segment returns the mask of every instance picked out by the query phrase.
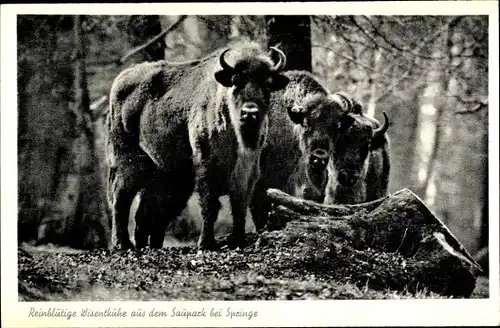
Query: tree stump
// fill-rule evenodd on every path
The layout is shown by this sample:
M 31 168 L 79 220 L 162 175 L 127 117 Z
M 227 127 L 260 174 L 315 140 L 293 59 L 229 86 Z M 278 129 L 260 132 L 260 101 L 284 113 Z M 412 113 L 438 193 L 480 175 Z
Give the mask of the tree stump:
M 340 280 L 383 290 L 388 289 L 413 292 L 428 291 L 454 297 L 468 297 L 474 289 L 476 278 L 481 269 L 473 258 L 447 228 L 427 207 L 418 196 L 408 189 L 403 189 L 389 196 L 367 203 L 352 205 L 324 205 L 294 197 L 275 189 L 269 189 L 267 193 L 273 206 L 266 229 L 260 237 L 258 244 L 273 245 L 277 247 L 296 246 L 300 244 L 309 261 L 304 263 L 320 271 L 328 271 Z

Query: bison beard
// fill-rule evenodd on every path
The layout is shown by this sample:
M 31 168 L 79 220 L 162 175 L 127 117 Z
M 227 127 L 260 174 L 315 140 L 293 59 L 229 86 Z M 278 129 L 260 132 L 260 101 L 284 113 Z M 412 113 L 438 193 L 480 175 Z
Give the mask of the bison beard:
M 132 248 L 127 229 L 130 206 L 135 195 L 141 190 L 144 198 L 142 208 L 136 215 L 138 226 L 135 239 L 140 241 L 138 246 L 145 246 L 149 234 L 151 247 L 161 247 L 167 225 L 176 217 L 185 206 L 195 185 L 200 196 L 203 225 L 198 244 L 202 249 L 215 247 L 214 226 L 220 206 L 219 197 L 229 193 L 233 217 L 233 234 L 234 246 L 243 246 L 246 209 L 259 173 L 260 152 L 265 140 L 267 129 L 267 107 L 270 91 L 284 87 L 289 80 L 280 73 L 286 61 L 285 55 L 277 49 L 280 59 L 275 66 L 268 55 L 254 45 L 237 49 L 220 51 L 192 63 L 172 65 L 165 61 L 140 64 L 124 71 L 116 79 L 111 90 L 108 123 L 109 133 L 107 152 L 110 176 L 108 194 L 116 227 L 117 247 Z M 226 54 L 232 55 L 233 66 L 226 61 Z
M 328 160 L 328 158 L 319 159 L 309 154 L 302 155 L 302 157 L 294 173 L 290 176 L 287 189 L 295 196 L 320 203 L 322 203 L 324 199 L 324 195 L 325 188 L 328 178 L 326 167 Z
M 260 128 L 260 122 L 256 119 L 249 119 L 243 120 L 242 118 L 240 129 L 241 136 L 245 147 L 252 149 L 256 149 L 259 145 L 259 140 L 261 139 Z

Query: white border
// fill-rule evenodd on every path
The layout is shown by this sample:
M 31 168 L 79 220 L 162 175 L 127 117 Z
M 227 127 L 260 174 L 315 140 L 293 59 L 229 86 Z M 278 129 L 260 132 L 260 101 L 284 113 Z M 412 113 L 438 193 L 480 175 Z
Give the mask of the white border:
M 329 3 L 196 3 L 176 4 L 95 4 L 1 5 L 1 171 L 1 232 L 2 250 L 1 267 L 2 327 L 25 326 L 49 326 L 53 327 L 76 326 L 107 326 L 111 327 L 156 326 L 297 326 L 347 325 L 352 326 L 368 325 L 372 326 L 415 325 L 500 325 L 499 236 L 499 196 L 498 143 L 499 139 L 498 62 L 498 1 L 437 1 L 395 2 Z M 489 15 L 489 125 L 490 231 L 490 300 L 427 300 L 365 301 L 287 301 L 215 302 L 41 302 L 18 303 L 17 298 L 17 247 L 16 243 L 17 215 L 17 172 L 16 57 L 16 14 L 94 14 L 98 15 L 141 14 L 159 14 L 174 15 L 187 13 L 207 15 L 212 14 L 307 14 L 330 15 L 360 14 L 407 15 Z M 202 321 L 194 319 L 185 320 L 173 318 L 156 319 L 112 318 L 95 320 L 76 318 L 70 320 L 54 318 L 35 319 L 27 317 L 30 307 L 46 310 L 51 307 L 63 307 L 69 309 L 80 309 L 84 307 L 103 309 L 110 307 L 129 311 L 143 309 L 148 311 L 153 308 L 169 311 L 175 306 L 186 309 L 220 307 L 231 307 L 235 309 L 258 310 L 259 316 L 253 319 L 206 319 Z

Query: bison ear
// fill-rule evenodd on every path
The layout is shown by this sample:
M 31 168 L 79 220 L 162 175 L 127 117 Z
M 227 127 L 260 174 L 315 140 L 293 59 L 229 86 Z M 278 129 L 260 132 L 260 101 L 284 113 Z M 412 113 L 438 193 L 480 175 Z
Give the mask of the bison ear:
M 285 89 L 288 84 L 290 80 L 288 77 L 282 74 L 274 74 L 273 79 L 272 77 L 271 89 L 274 91 Z
M 372 138 L 370 146 L 371 151 L 372 150 L 376 150 L 382 148 L 387 142 L 386 136 L 382 134 L 373 138 Z
M 293 107 L 288 109 L 288 114 L 291 120 L 296 124 L 304 125 L 304 108 L 303 106 L 295 105 Z
M 215 72 L 214 76 L 217 82 L 224 86 L 225 87 L 230 87 L 233 85 L 232 80 L 232 73 L 227 71 L 228 70 L 220 70 L 216 72 Z
M 363 113 L 363 107 L 358 101 L 353 99 L 353 104 L 352 111 L 353 113 L 362 115 Z
M 346 131 L 354 123 L 355 119 L 350 115 L 344 115 L 340 120 L 340 130 L 342 131 Z

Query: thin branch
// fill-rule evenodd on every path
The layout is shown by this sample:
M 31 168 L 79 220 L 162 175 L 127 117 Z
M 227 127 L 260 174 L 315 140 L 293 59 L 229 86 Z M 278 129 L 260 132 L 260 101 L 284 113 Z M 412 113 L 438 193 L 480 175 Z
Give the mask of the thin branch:
M 410 54 L 414 56 L 430 60 L 437 60 L 445 58 L 443 57 L 427 56 L 407 49 L 399 47 L 392 42 L 381 32 L 378 29 L 372 21 L 368 17 L 364 16 L 363 17 L 370 25 L 375 33 L 394 49 L 398 51 Z M 364 29 L 352 16 L 351 21 L 358 29 L 360 31 L 375 44 L 376 44 L 381 48 L 390 51 L 391 49 L 381 45 L 367 32 Z M 438 35 L 440 34 L 442 29 L 457 25 L 459 21 L 464 17 L 462 16 L 456 16 L 444 25 L 437 31 Z M 425 39 L 419 44 L 424 44 Z
M 465 105 L 470 105 L 474 106 L 470 109 L 468 109 L 460 111 L 456 111 L 455 114 L 459 115 L 476 113 L 485 108 L 487 108 L 488 104 L 488 102 L 470 98 L 467 99 L 459 95 L 453 95 L 452 97 L 456 99 Z
M 128 58 L 150 46 L 165 36 L 166 34 L 175 29 L 187 18 L 187 15 L 181 15 L 178 20 L 169 27 L 164 30 L 156 36 L 154 37 L 149 41 L 144 44 L 133 49 L 123 56 L 122 58 L 117 61 L 119 65 L 123 64 Z
M 358 44 L 365 47 L 366 48 L 372 49 L 376 49 L 377 47 L 377 46 L 372 44 L 368 44 L 364 42 L 358 40 L 354 40 L 349 38 L 344 34 L 340 34 L 339 36 L 343 39 L 349 43 L 356 44 Z
M 350 40 L 346 38 L 344 34 L 340 34 L 339 36 L 344 40 L 346 45 L 349 49 L 351 54 L 353 57 L 353 59 L 356 55 L 356 52 L 354 48 L 353 43 L 356 43 L 354 42 L 349 42 Z
M 313 48 L 323 48 L 331 51 L 341 57 L 348 60 L 349 61 L 357 64 L 358 65 L 363 67 L 371 71 L 376 72 L 376 70 L 370 66 L 355 59 L 346 55 L 344 55 L 327 46 L 319 45 L 312 45 Z
M 350 20 L 355 27 L 372 42 L 374 43 L 372 44 L 378 45 L 378 43 L 372 36 L 368 34 L 362 26 L 360 26 L 353 16 L 350 16 Z M 392 49 L 389 49 L 385 48 L 385 49 L 390 51 Z
M 478 100 L 472 97 L 468 98 L 464 98 L 463 96 L 456 94 L 451 96 L 453 97 L 459 101 L 464 104 L 475 104 L 480 103 L 486 105 L 488 105 L 487 101 Z
M 366 31 L 365 30 L 353 17 L 349 18 L 351 19 L 352 24 L 354 24 L 358 31 L 359 31 L 364 35 L 375 45 L 374 48 L 379 47 L 377 48 L 383 49 L 391 53 L 394 51 L 392 50 L 397 50 L 397 49 L 393 47 L 391 48 L 381 45 L 377 40 Z M 436 58 L 431 58 L 434 59 Z
M 382 98 L 386 96 L 395 89 L 396 86 L 405 79 L 407 78 L 415 65 L 415 63 L 416 62 L 412 61 L 412 64 L 407 71 L 404 72 L 397 80 L 392 82 L 390 86 L 381 94 L 374 100 L 375 103 L 379 102 Z
M 398 253 L 401 247 L 402 246 L 407 234 L 408 228 L 406 228 L 404 232 L 404 234 L 401 240 L 401 242 L 398 247 L 394 253 Z
M 106 101 L 108 96 L 104 95 L 90 105 L 90 110 L 95 111 L 101 107 Z
M 442 58 L 443 57 L 439 57 L 429 56 L 414 52 L 405 48 L 402 48 L 392 42 L 392 41 L 388 40 L 387 36 L 379 30 L 371 20 L 366 16 L 362 16 L 370 25 L 372 28 L 372 32 L 374 32 L 388 44 L 393 48 L 400 52 L 405 52 L 417 57 L 420 57 L 426 59 L 434 60 Z M 454 19 L 458 21 L 458 18 Z
M 414 50 L 418 51 L 426 44 L 433 41 L 440 36 L 442 32 L 455 22 L 456 23 L 458 19 L 454 18 L 447 23 L 442 26 L 434 33 L 428 37 L 422 40 L 419 44 Z M 407 71 L 397 80 L 383 93 L 377 97 L 375 101 L 377 102 L 384 97 L 394 90 L 395 87 L 406 78 L 408 77 L 412 69 L 416 66 L 415 60 L 411 61 L 411 65 Z M 423 75 L 427 73 L 425 71 Z M 396 65 L 397 63 L 392 64 Z
M 487 107 L 487 104 L 483 103 L 478 103 L 472 108 L 468 110 L 459 111 L 455 112 L 455 114 L 460 115 L 471 114 L 476 113 L 483 109 Z

